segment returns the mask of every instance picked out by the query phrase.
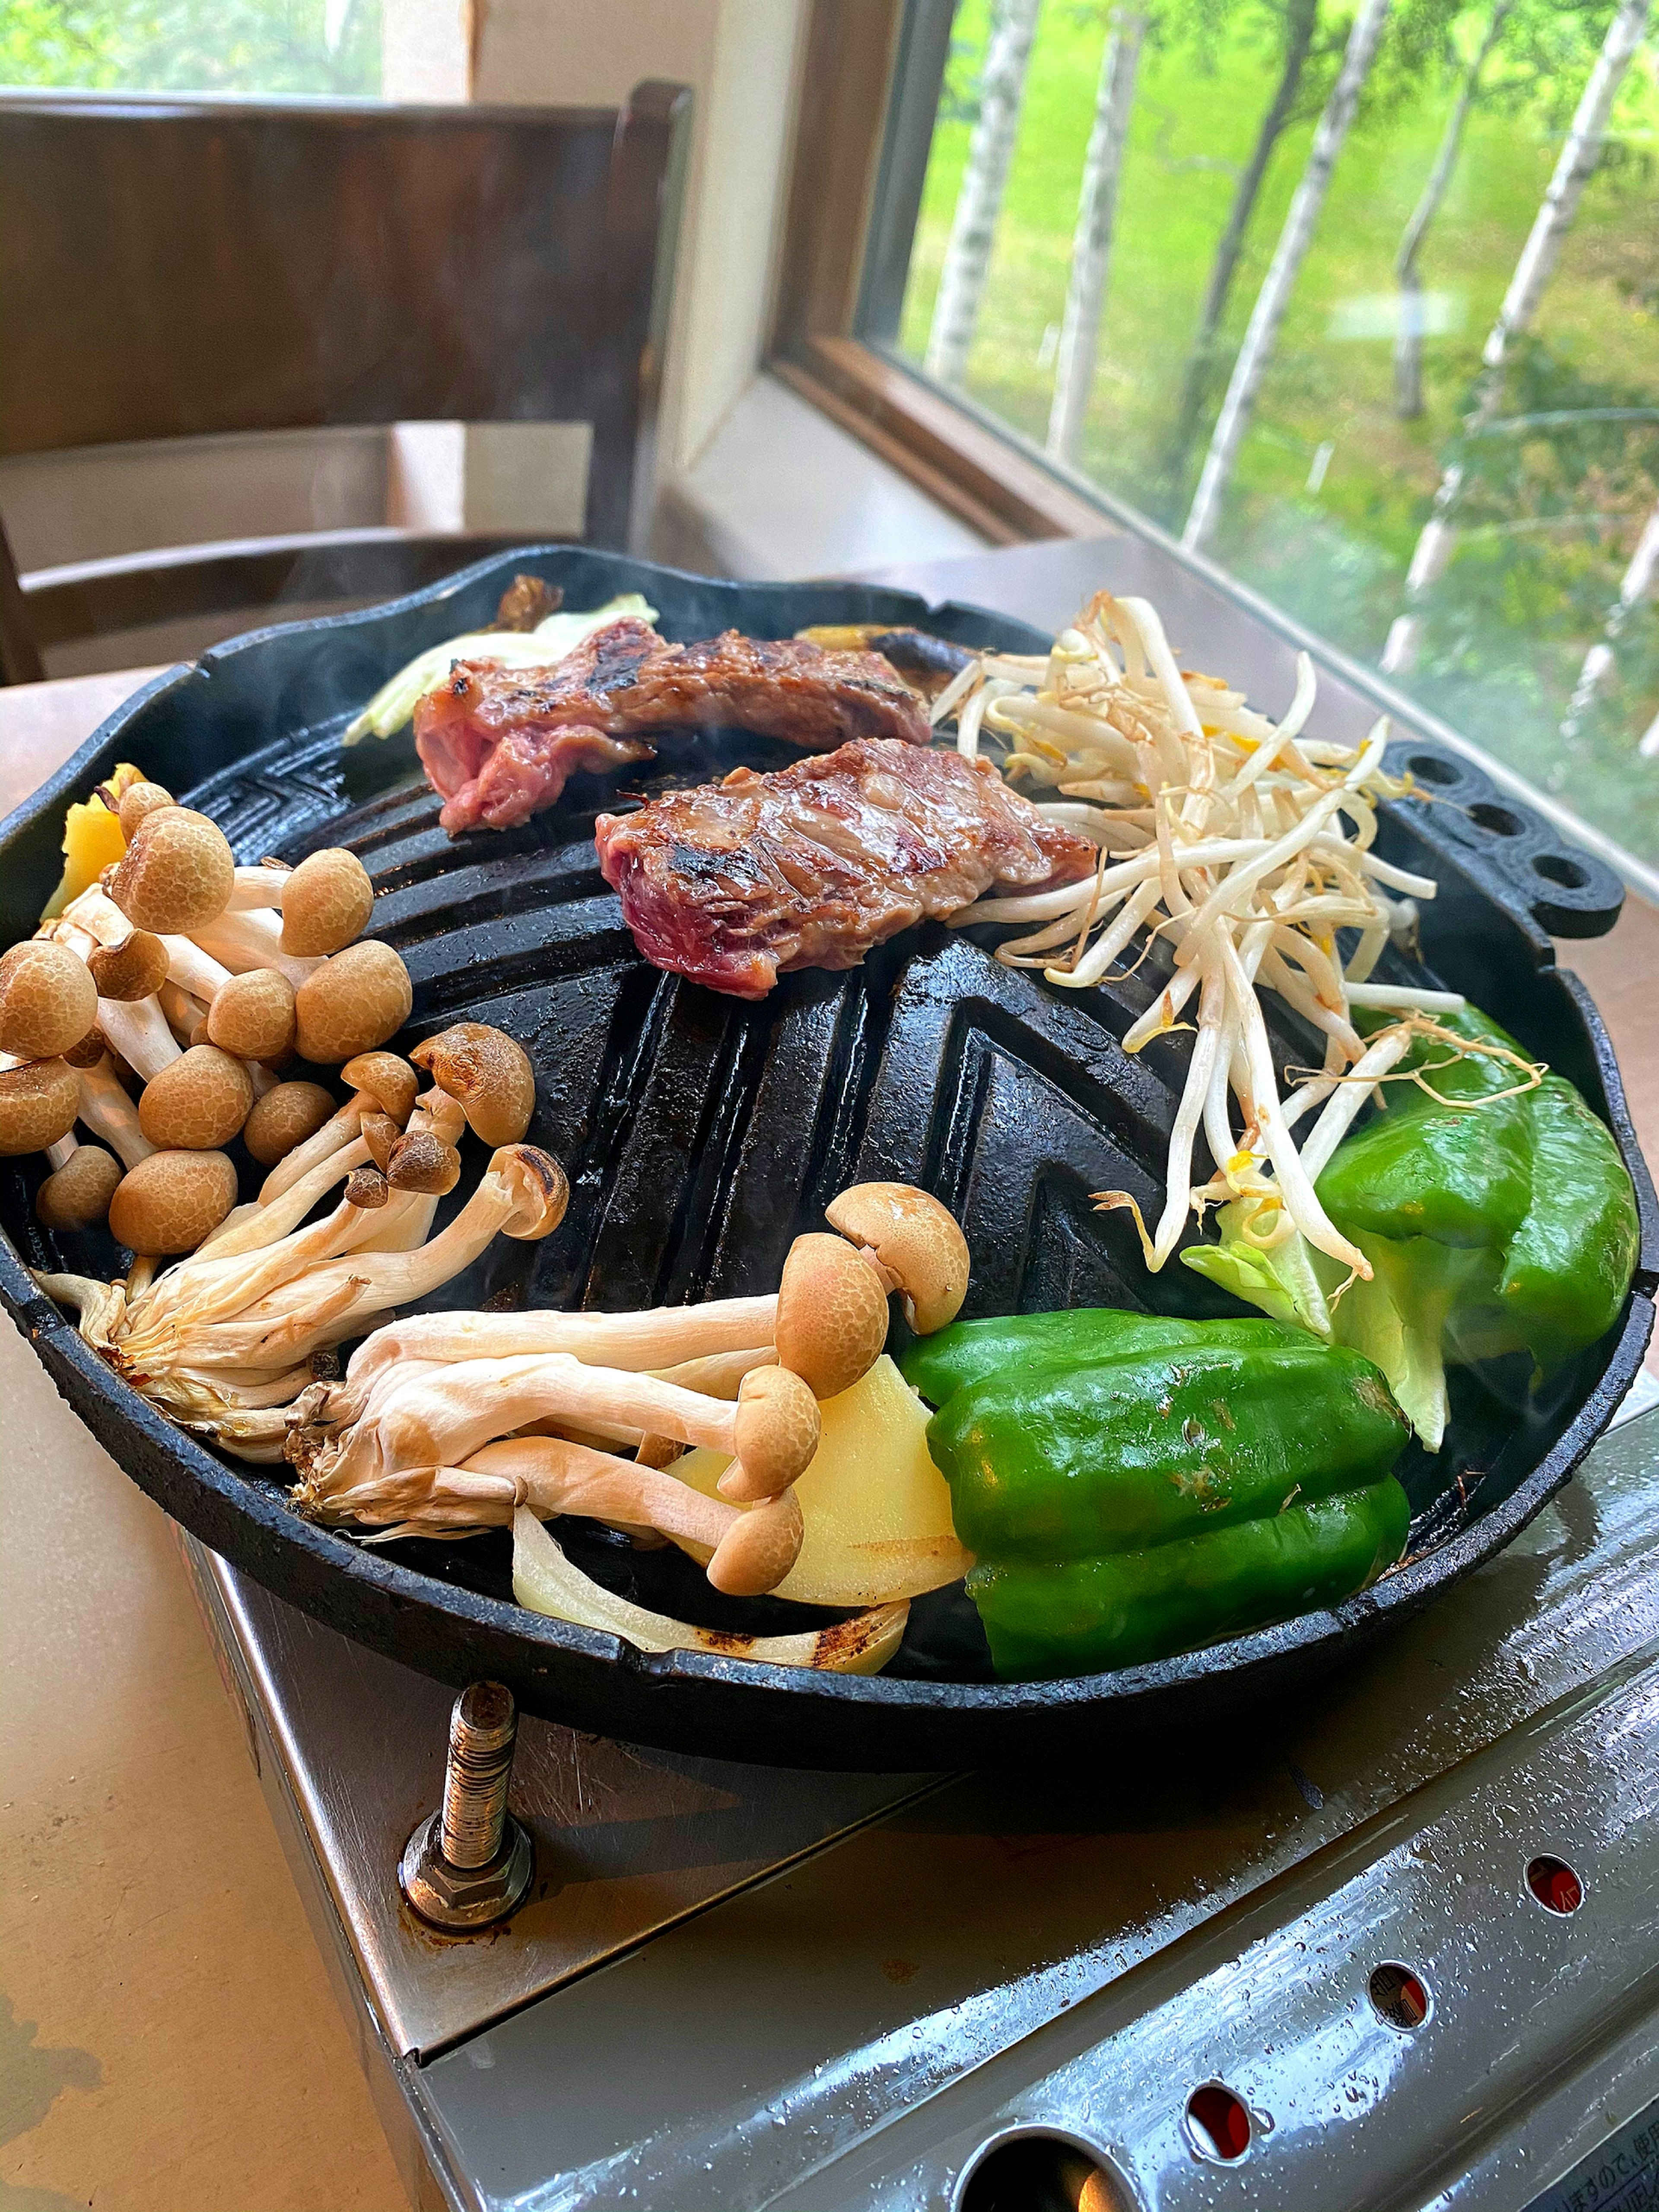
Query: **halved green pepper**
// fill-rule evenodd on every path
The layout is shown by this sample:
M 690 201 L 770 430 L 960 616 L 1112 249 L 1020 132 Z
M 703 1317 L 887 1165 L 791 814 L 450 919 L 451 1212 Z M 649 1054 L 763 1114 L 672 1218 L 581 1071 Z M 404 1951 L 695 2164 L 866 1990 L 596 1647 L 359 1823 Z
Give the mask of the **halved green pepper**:
M 1100 1554 L 1050 1565 L 981 1563 L 967 1577 L 1000 1675 L 1008 1679 L 1041 1679 L 1145 1663 L 1339 1601 L 1372 1582 L 1402 1555 L 1410 1516 L 1406 1493 L 1392 1478 L 1220 1529 L 1129 1553 Z
M 1080 1673 L 1140 1663 L 1348 1595 L 1400 1558 L 1410 1516 L 1405 1495 L 1389 1472 L 1409 1431 L 1381 1376 L 1368 1360 L 1274 1322 L 1197 1322 L 1088 1310 L 957 1325 L 913 1346 L 902 1363 L 908 1381 L 939 1407 L 927 1431 L 930 1453 L 951 1486 L 956 1532 L 978 1560 L 968 1578 L 999 1674 L 1018 1678 Z

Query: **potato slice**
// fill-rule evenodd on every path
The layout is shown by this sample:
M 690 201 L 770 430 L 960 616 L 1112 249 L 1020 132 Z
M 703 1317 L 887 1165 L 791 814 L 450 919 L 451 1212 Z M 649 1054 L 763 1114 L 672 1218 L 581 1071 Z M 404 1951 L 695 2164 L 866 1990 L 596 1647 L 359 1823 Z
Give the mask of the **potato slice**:
M 919 1595 L 956 1580 L 973 1562 L 954 1534 L 949 1489 L 928 1455 L 926 1441 L 929 1409 L 906 1385 L 890 1358 L 884 1354 L 855 1386 L 821 1405 L 822 1437 L 818 1451 L 795 1486 L 805 1526 L 799 1559 L 774 1595 L 805 1602 L 844 1606 L 879 1604 Z M 720 1452 L 700 1448 L 672 1462 L 674 1475 L 711 1496 L 729 1461 Z

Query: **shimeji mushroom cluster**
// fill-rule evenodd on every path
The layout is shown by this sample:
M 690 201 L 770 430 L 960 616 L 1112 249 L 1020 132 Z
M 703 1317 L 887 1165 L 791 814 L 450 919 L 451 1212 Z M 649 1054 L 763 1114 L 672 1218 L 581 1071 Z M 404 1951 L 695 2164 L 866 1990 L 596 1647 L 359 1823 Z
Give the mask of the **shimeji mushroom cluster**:
M 1154 609 L 1146 600 L 1099 593 L 1045 656 L 981 655 L 935 702 L 934 725 L 956 717 L 960 750 L 972 757 L 987 734 L 1004 744 L 1003 774 L 1059 793 L 1042 810 L 1090 834 L 1102 849 L 1096 875 L 1047 893 L 981 899 L 953 920 L 1041 925 L 997 952 L 1006 964 L 1040 967 L 1051 984 L 1075 989 L 1099 983 L 1142 933 L 1170 941 L 1174 976 L 1122 1040 L 1131 1053 L 1177 1027 L 1196 998 L 1195 1042 L 1170 1140 L 1164 1207 L 1149 1236 L 1128 1194 L 1097 1194 L 1099 1206 L 1133 1210 L 1151 1267 L 1160 1268 L 1175 1249 L 1194 1206 L 1237 1198 L 1249 1201 L 1253 1238 L 1266 1244 L 1299 1229 L 1310 1242 L 1368 1279 L 1370 1265 L 1324 1214 L 1313 1185 L 1340 1139 L 1430 1016 L 1462 1008 L 1458 995 L 1371 983 L 1372 969 L 1392 934 L 1406 935 L 1436 884 L 1383 860 L 1374 850 L 1377 799 L 1404 789 L 1382 772 L 1387 724 L 1380 721 L 1359 750 L 1303 738 L 1317 689 L 1305 653 L 1289 711 L 1275 724 L 1218 678 L 1181 671 Z M 1257 987 L 1269 988 L 1324 1038 L 1323 1065 L 1281 1099 Z M 1190 1188 L 1194 1146 L 1201 1126 L 1217 1171 L 1200 1190 Z M 1353 1022 L 1357 1009 L 1395 1010 L 1406 1018 L 1366 1037 Z M 1299 1148 L 1291 1132 L 1315 1107 L 1323 1109 Z M 1345 958 L 1336 933 L 1358 933 Z
M 464 1535 L 510 1521 L 526 1504 L 542 1518 L 570 1512 L 666 1537 L 705 1559 L 710 1583 L 731 1595 L 756 1595 L 776 1589 L 799 1555 L 804 1523 L 793 1486 L 819 1449 L 819 1403 L 852 1389 L 872 1368 L 886 1345 L 889 1292 L 898 1291 L 917 1332 L 927 1334 L 954 1318 L 966 1293 L 969 1257 L 959 1226 L 937 1200 L 908 1185 L 874 1183 L 845 1190 L 826 1211 L 835 1234 L 805 1233 L 790 1247 L 776 1294 L 632 1313 L 442 1313 L 412 1316 L 380 1328 L 355 1352 L 342 1382 L 317 1383 L 289 1408 L 221 1426 L 222 1439 L 245 1457 L 296 1464 L 300 1510 L 325 1522 L 380 1528 L 386 1535 Z M 731 1455 L 714 1499 L 673 1478 L 672 1458 L 699 1445 Z
M 191 1256 L 150 1280 L 143 1261 L 124 1283 L 42 1274 L 46 1291 L 79 1312 L 81 1332 L 118 1371 L 186 1429 L 252 1462 L 295 1468 L 294 1505 L 306 1516 L 380 1540 L 410 1535 L 459 1537 L 510 1525 L 531 1604 L 660 1649 L 710 1641 L 701 1631 L 611 1597 L 567 1562 L 538 1522 L 568 1513 L 603 1522 L 641 1541 L 671 1540 L 702 1564 L 714 1588 L 738 1597 L 775 1590 L 799 1557 L 805 1525 L 794 1486 L 819 1450 L 822 1402 L 854 1389 L 882 1357 L 894 1291 L 919 1334 L 953 1320 L 968 1288 L 969 1254 L 958 1224 L 937 1200 L 906 1184 L 869 1183 L 843 1192 L 826 1212 L 836 1232 L 796 1237 L 775 1294 L 630 1313 L 448 1311 L 386 1320 L 389 1308 L 424 1296 L 477 1255 L 493 1236 L 544 1237 L 563 1218 L 568 1187 L 556 1161 L 531 1145 L 506 1143 L 461 1212 L 430 1242 L 431 1189 L 353 1194 L 387 1115 L 384 1069 L 377 1081 L 270 1176 L 258 1202 L 239 1209 Z M 392 1146 L 452 1144 L 465 1109 L 477 1132 L 520 1121 L 507 1040 L 469 1024 L 416 1050 L 467 1093 L 465 1108 L 437 1086 L 420 1097 Z M 720 1638 L 720 1649 L 788 1663 L 868 1670 L 885 1662 L 902 1632 L 906 1606 L 888 1603 L 830 1630 L 771 1639 Z M 675 1477 L 673 1459 L 701 1445 L 728 1455 L 714 1498 Z M 314 1380 L 313 1354 L 364 1335 L 341 1381 Z M 343 1178 L 344 1195 L 319 1221 L 306 1218 Z
M 296 866 L 238 866 L 224 835 L 206 816 L 177 805 L 162 787 L 140 780 L 100 795 L 118 818 L 119 858 L 0 963 L 0 1154 L 46 1152 L 52 1170 L 37 1194 L 37 1215 L 51 1229 L 86 1228 L 106 1219 L 117 1242 L 147 1259 L 195 1251 L 236 1206 L 237 1174 L 224 1148 L 240 1134 L 256 1164 L 272 1168 L 337 1120 L 333 1097 L 316 1081 L 284 1079 L 290 1061 L 340 1066 L 351 1083 L 410 1015 L 412 991 L 402 959 L 386 944 L 360 939 L 373 914 L 374 889 L 359 860 L 343 848 L 317 852 Z M 414 1096 L 412 1077 L 399 1119 L 407 1122 Z M 77 1122 L 94 1141 L 77 1141 Z

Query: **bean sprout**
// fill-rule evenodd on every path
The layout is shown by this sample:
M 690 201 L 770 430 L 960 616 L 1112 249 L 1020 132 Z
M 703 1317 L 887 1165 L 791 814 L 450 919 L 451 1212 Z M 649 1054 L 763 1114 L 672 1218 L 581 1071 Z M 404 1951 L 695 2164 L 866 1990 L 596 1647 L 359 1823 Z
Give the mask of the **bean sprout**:
M 1461 1010 L 1459 994 L 1368 981 L 1381 951 L 1401 932 L 1402 908 L 1387 892 L 1430 899 L 1437 885 L 1375 854 L 1377 801 L 1407 787 L 1384 773 L 1385 720 L 1356 748 L 1304 737 L 1318 695 L 1311 659 L 1298 653 L 1293 700 L 1276 724 L 1217 678 L 1182 670 L 1151 603 L 1099 592 L 1044 660 L 989 653 L 965 668 L 933 705 L 935 727 L 955 719 L 958 749 L 970 759 L 997 741 L 1005 776 L 1030 787 L 1046 815 L 1087 834 L 1101 848 L 1095 873 L 1054 891 L 981 899 L 954 921 L 1041 925 L 998 950 L 1006 965 L 1042 967 L 1050 984 L 1077 990 L 1099 983 L 1142 931 L 1169 938 L 1175 974 L 1123 1040 L 1130 1053 L 1179 1027 L 1197 1032 L 1170 1141 L 1164 1204 L 1152 1235 L 1127 1193 L 1096 1194 L 1098 1207 L 1132 1212 L 1151 1268 L 1164 1266 L 1196 1207 L 1249 1194 L 1258 1240 L 1270 1243 L 1294 1231 L 1367 1279 L 1370 1264 L 1328 1218 L 1314 1186 L 1336 1145 L 1369 1099 L 1378 1097 L 1426 1018 Z M 1281 1097 L 1258 990 L 1270 990 L 1324 1037 L 1325 1062 Z M 1216 1164 L 1211 1182 L 1192 1188 L 1192 1154 L 1200 1127 Z M 1358 1008 L 1397 1014 L 1390 1026 L 1364 1036 L 1352 1018 Z M 1299 1151 L 1291 1131 L 1320 1108 Z M 1358 933 L 1346 962 L 1336 933 Z

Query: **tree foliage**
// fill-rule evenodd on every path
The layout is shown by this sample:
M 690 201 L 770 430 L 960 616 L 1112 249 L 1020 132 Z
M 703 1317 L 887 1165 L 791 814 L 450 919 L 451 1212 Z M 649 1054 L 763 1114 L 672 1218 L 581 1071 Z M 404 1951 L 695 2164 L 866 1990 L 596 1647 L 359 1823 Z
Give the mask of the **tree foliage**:
M 47 87 L 372 95 L 380 84 L 380 0 L 347 0 L 343 8 L 326 0 L 8 0 L 0 11 L 0 80 L 11 84 Z

